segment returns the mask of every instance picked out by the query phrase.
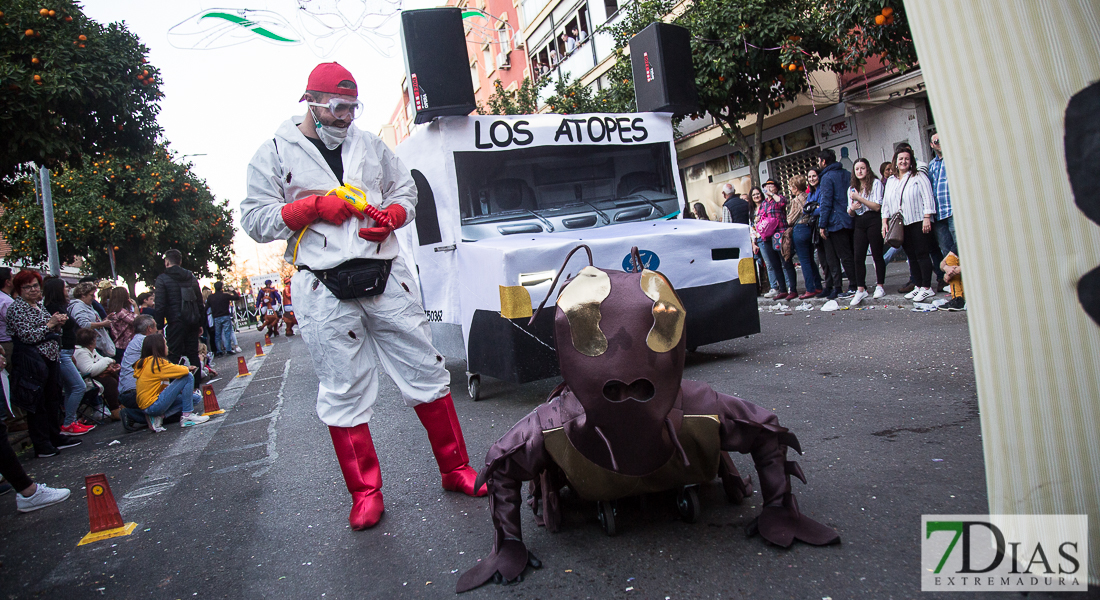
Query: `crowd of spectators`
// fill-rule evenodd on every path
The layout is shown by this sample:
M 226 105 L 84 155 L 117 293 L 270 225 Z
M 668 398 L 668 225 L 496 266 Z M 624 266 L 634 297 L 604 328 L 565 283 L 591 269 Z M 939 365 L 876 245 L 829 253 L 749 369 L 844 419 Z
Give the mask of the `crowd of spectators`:
M 241 296 L 217 281 L 214 293 L 201 294 L 194 274 L 181 267 L 182 255 L 174 249 L 165 254 L 165 271 L 153 289 L 132 299 L 129 289 L 88 276 L 73 286 L 59 277 L 45 277 L 36 270 L 0 268 L 0 368 L 9 372 L 8 396 L 0 411 L 25 414 L 29 438 L 37 458 L 48 458 L 82 443 L 80 437 L 110 421 L 120 421 L 125 431 L 164 431 L 164 423 L 178 420 L 182 428 L 204 423 L 201 395 L 197 389 L 203 377 L 215 376 L 207 346 L 221 354 L 238 352 L 232 314 Z M 18 511 L 28 512 L 66 499 L 70 492 L 33 482 L 24 471 L 8 441 L 6 420 L 0 417 L 0 495 L 15 489 Z
M 830 300 L 849 299 L 850 306 L 857 306 L 868 298 L 884 298 L 886 266 L 899 251 L 908 259 L 910 278 L 897 292 L 916 303 L 929 302 L 942 289 L 951 298 L 937 303 L 938 310 L 953 311 L 965 310 L 952 206 L 939 134 L 933 134 L 930 145 L 936 156 L 927 166 L 918 164 L 912 147 L 905 143 L 898 146 L 891 161 L 880 165 L 878 177 L 865 157 L 854 162 L 851 173 L 843 168 L 830 148 L 817 153 L 818 167 L 788 179 L 785 196 L 774 179 L 739 196 L 728 182 L 722 189 L 723 209 L 717 221 L 748 224 L 755 258 L 771 289 L 761 289 L 763 297 L 779 300 L 822 298 Z M 874 289 L 869 291 L 867 260 L 869 255 L 874 266 Z M 702 205 L 696 203 L 693 218 L 708 218 Z M 803 292 L 798 291 L 796 260 L 802 274 Z M 886 242 L 900 237 L 900 249 Z M 890 235 L 891 220 L 900 231 Z

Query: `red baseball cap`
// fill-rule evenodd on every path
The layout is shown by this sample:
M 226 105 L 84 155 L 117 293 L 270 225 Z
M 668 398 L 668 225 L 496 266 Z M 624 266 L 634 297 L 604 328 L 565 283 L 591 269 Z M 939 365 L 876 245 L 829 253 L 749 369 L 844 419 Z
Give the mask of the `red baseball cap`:
M 307 90 L 333 94 L 357 96 L 357 85 L 353 76 L 347 69 L 335 62 L 322 63 L 315 67 L 309 76 L 306 88 Z M 337 87 L 341 81 L 350 81 L 354 84 L 352 88 Z

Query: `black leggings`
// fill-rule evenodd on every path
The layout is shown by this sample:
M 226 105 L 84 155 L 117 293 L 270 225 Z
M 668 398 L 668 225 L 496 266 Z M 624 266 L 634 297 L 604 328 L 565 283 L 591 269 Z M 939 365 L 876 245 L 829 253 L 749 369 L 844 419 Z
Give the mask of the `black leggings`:
M 7 428 L 3 420 L 0 418 L 0 473 L 8 483 L 10 483 L 16 491 L 22 491 L 29 487 L 34 483 L 26 474 L 8 440 Z
M 923 221 L 919 221 L 904 226 L 903 248 L 909 260 L 910 275 L 913 282 L 919 287 L 931 288 L 932 262 L 930 253 L 935 242 L 932 234 L 922 232 Z
M 884 244 L 882 233 L 882 223 L 880 211 L 869 211 L 854 217 L 854 227 L 853 236 L 855 271 L 855 286 L 860 287 L 866 287 L 866 257 L 869 246 L 876 271 L 877 285 L 884 285 L 886 270 L 886 264 L 883 258 Z

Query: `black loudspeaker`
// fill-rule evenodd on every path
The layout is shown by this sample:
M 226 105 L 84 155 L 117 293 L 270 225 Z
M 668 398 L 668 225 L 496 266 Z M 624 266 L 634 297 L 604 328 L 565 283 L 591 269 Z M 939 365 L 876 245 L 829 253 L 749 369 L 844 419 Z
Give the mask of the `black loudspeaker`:
M 414 123 L 424 123 L 443 115 L 468 115 L 476 108 L 476 104 L 469 66 L 465 35 L 460 8 L 437 8 L 401 11 L 401 35 L 409 95 L 415 112 Z
M 638 112 L 670 112 L 678 116 L 689 114 L 698 111 L 699 100 L 695 84 L 695 76 L 691 57 L 690 32 L 686 28 L 664 23 L 653 23 L 634 36 L 629 42 L 637 108 Z

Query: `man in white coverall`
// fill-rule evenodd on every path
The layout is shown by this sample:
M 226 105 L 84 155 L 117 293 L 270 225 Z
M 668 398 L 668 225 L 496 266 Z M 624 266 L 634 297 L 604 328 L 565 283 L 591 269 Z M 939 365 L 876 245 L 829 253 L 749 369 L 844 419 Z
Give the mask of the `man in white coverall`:
M 380 139 L 351 125 L 361 109 L 354 77 L 336 62 L 319 64 L 310 74 L 303 100 L 309 104 L 306 116 L 290 118 L 279 127 L 274 138 L 263 143 L 247 167 L 247 197 L 241 204 L 243 229 L 259 243 L 288 240 L 285 258 L 300 269 L 291 282 L 295 313 L 319 378 L 317 413 L 328 428 L 353 504 L 349 519 L 353 530 L 367 529 L 379 522 L 383 509 L 380 469 L 368 426 L 378 392 L 379 366 L 387 371 L 424 426 L 441 473 L 443 488 L 476 496 L 485 496 L 487 488 L 473 489 L 477 473 L 471 467 L 448 386 L 450 378 L 442 357 L 431 344 L 429 329 L 410 270 L 399 255 L 399 244 L 392 232 L 413 219 L 417 196 L 410 173 Z M 349 279 L 360 284 L 339 285 L 353 274 L 389 266 L 388 281 L 382 274 L 380 295 L 364 295 L 363 277 Z M 342 199 L 326 193 L 345 184 L 365 191 L 373 219 Z

